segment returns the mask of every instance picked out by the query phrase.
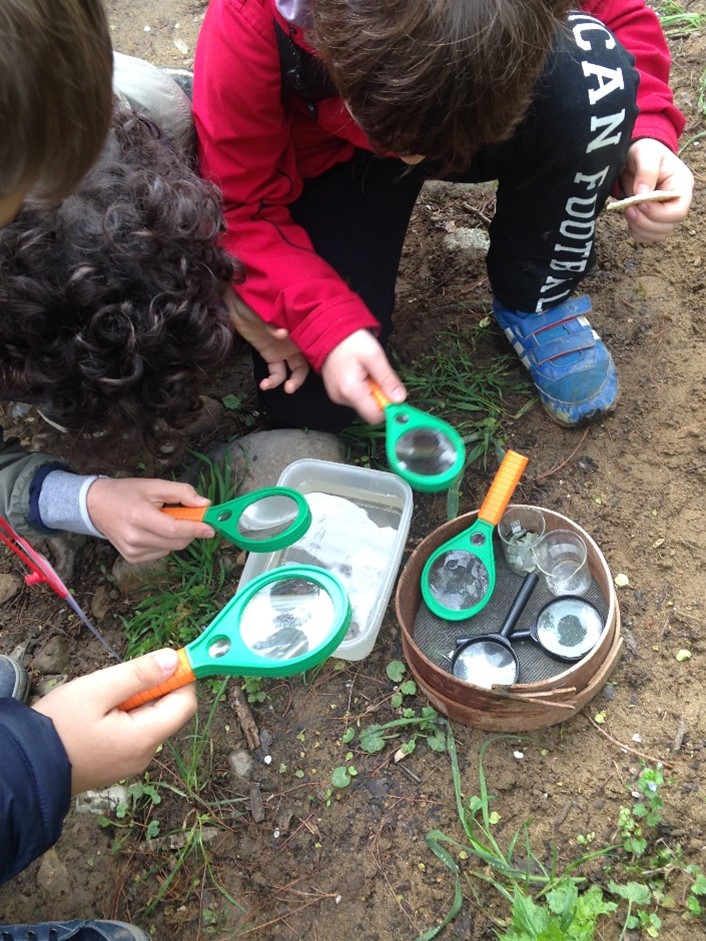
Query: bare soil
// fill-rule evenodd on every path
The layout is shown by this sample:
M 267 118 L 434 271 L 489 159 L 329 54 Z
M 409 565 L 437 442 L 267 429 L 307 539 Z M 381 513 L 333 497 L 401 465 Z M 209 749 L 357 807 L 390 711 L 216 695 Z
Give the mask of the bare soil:
M 595 847 L 612 842 L 620 806 L 630 806 L 629 787 L 645 762 L 662 761 L 667 772 L 663 835 L 691 861 L 706 870 L 706 796 L 703 783 L 706 562 L 706 371 L 704 145 L 697 139 L 683 152 L 697 179 L 694 205 L 688 221 L 661 246 L 642 247 L 628 239 L 622 217 L 601 218 L 598 267 L 586 285 L 594 304 L 593 325 L 607 342 L 617 363 L 623 396 L 615 416 L 587 431 L 566 431 L 551 423 L 538 406 L 506 426 L 508 444 L 531 458 L 516 500 L 552 508 L 576 521 L 599 543 L 613 574 L 627 574 L 630 585 L 618 589 L 624 641 L 623 654 L 606 688 L 571 720 L 490 747 L 485 769 L 500 819 L 495 835 L 503 842 L 530 816 L 535 850 L 541 855 L 556 844 L 565 863 L 581 854 L 576 836 L 595 832 Z M 217 709 L 212 729 L 212 753 L 203 758 L 204 800 L 242 799 L 235 810 L 209 809 L 220 825 L 204 832 L 211 873 L 196 852 L 168 883 L 179 851 L 140 841 L 149 813 L 136 820 L 121 848 L 113 844 L 126 831 L 98 827 L 94 816 L 71 813 L 56 848 L 0 892 L 0 923 L 102 915 L 137 922 L 161 939 L 225 938 L 410 941 L 439 921 L 452 898 L 452 878 L 424 841 L 433 828 L 461 840 L 448 757 L 423 744 L 400 763 L 392 760 L 398 741 L 372 756 L 340 741 L 345 731 L 396 718 L 386 665 L 401 657 L 400 633 L 391 605 L 372 655 L 357 663 L 326 667 L 306 684 L 296 680 L 265 683 L 266 701 L 251 705 L 262 742 L 244 779 L 232 773 L 227 756 L 248 747 L 234 709 L 233 686 Z M 490 303 L 483 260 L 447 250 L 442 237 L 455 227 L 484 227 L 485 207 L 467 194 L 445 189 L 426 192 L 416 210 L 403 261 L 394 349 L 401 360 L 412 365 L 442 330 L 459 334 L 486 315 Z M 109 0 L 116 48 L 165 65 L 189 67 L 204 6 L 192 0 Z M 0 610 L 0 650 L 7 653 L 29 638 L 25 662 L 31 667 L 54 638 L 69 637 L 72 674 L 105 665 L 104 651 L 68 619 L 56 597 L 29 587 Z M 88 542 L 80 551 L 72 588 L 83 605 L 104 598 L 100 627 L 119 648 L 122 615 L 131 609 L 108 578 L 115 556 L 110 547 Z M 706 131 L 696 100 L 706 58 L 706 32 L 673 37 L 674 89 L 688 120 L 684 141 Z M 491 888 L 480 887 L 443 938 L 490 939 L 500 900 Z M 479 751 L 490 734 L 453 722 L 467 796 L 477 791 Z M 163 803 L 151 811 L 165 835 L 173 827 L 188 832 L 203 809 L 165 793 Z M 447 518 L 443 497 L 418 496 L 407 552 Z M 674 941 L 701 936 L 703 923 L 685 923 L 680 909 L 662 912 L 662 936 Z M 474 464 L 463 482 L 460 512 L 476 509 L 488 484 L 488 473 Z M 244 351 L 215 393 L 252 394 Z M 350 747 L 357 775 L 347 789 L 330 792 L 331 770 L 344 763 Z M 507 351 L 502 336 L 492 327 L 478 357 L 484 364 Z M 222 438 L 251 429 L 242 415 L 225 414 Z M 152 778 L 178 786 L 163 752 L 151 770 Z M 601 937 L 618 939 L 620 924 L 607 921 Z M 3 557 L 0 570 L 17 572 L 13 558 Z M 148 910 L 161 884 L 165 898 Z M 686 3 L 694 12 L 706 12 L 701 2 Z M 213 875 L 237 906 L 214 887 Z

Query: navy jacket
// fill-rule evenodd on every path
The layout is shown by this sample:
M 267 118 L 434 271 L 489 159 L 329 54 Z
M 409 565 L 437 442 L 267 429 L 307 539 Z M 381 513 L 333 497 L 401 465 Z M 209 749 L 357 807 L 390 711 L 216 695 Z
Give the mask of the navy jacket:
M 58 840 L 71 798 L 71 768 L 65 749 L 50 719 L 11 698 L 1 698 L 0 703 L 0 885 L 20 872 Z

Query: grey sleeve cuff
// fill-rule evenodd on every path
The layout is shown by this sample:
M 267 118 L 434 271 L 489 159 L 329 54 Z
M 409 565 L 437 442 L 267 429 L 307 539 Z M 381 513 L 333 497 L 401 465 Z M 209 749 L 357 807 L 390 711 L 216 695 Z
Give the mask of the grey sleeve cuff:
M 56 470 L 49 473 L 43 482 L 38 502 L 39 511 L 43 524 L 48 528 L 89 535 L 100 538 L 106 538 L 93 526 L 87 507 L 87 492 L 93 482 L 97 479 L 99 475 L 83 476 L 60 470 Z

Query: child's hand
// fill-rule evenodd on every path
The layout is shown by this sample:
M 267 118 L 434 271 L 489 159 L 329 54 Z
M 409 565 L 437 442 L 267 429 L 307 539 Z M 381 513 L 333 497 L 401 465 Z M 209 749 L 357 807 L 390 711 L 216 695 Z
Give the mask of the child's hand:
M 374 380 L 380 388 L 384 396 L 392 402 L 399 403 L 405 400 L 407 393 L 403 384 L 392 368 L 381 346 L 368 330 L 357 330 L 333 349 L 324 362 L 322 370 L 322 377 L 328 394 L 333 402 L 351 407 L 367 422 L 374 424 L 383 421 L 383 413 L 370 392 L 370 379 Z
M 161 511 L 160 507 L 166 504 L 180 504 L 192 507 L 207 507 L 211 501 L 197 493 L 191 485 L 158 479 L 126 478 L 113 479 L 108 477 L 95 480 L 88 489 L 87 506 L 92 523 L 115 547 L 129 563 L 140 563 L 150 561 L 184 548 L 195 538 L 212 538 L 215 534 L 213 528 L 204 523 L 174 519 Z
M 284 328 L 277 328 L 267 325 L 254 311 L 231 291 L 227 299 L 229 318 L 232 326 L 249 344 L 255 348 L 268 365 L 269 376 L 261 381 L 260 387 L 264 392 L 284 384 L 284 391 L 291 394 L 301 386 L 309 372 L 309 366 L 303 354 L 289 338 L 288 331 Z
M 651 192 L 656 189 L 665 190 L 678 194 L 674 199 L 664 202 L 653 202 L 636 205 L 625 210 L 625 216 L 630 234 L 635 240 L 645 243 L 654 243 L 662 240 L 686 217 L 691 203 L 693 190 L 693 174 L 680 158 L 659 141 L 646 138 L 634 142 L 629 148 L 626 165 L 619 179 L 627 196 Z
M 129 697 L 152 688 L 170 678 L 177 667 L 176 651 L 164 649 L 74 680 L 54 690 L 40 700 L 33 708 L 51 719 L 67 753 L 72 769 L 72 793 L 76 794 L 89 789 L 107 786 L 125 777 L 142 772 L 150 762 L 158 745 L 175 732 L 194 714 L 196 706 L 195 684 L 191 684 L 127 713 L 116 708 Z

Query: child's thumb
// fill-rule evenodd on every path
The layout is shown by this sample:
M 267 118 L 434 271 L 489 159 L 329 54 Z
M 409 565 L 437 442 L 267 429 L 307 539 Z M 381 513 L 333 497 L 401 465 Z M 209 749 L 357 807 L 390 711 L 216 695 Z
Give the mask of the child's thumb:
M 110 668 L 113 674 L 110 678 L 114 702 L 117 706 L 136 694 L 145 692 L 163 683 L 173 676 L 179 664 L 179 658 L 176 650 L 164 648 L 140 657 Z

